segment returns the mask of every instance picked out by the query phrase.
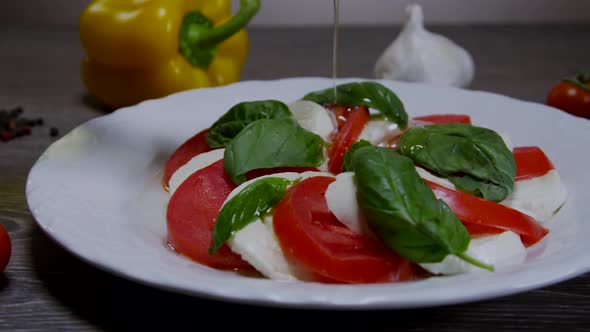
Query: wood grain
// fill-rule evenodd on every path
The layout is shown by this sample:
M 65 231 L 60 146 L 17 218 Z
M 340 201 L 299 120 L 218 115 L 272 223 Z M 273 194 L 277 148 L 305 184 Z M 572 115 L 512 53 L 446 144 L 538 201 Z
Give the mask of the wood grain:
M 220 313 L 224 319 L 213 321 L 221 327 L 251 327 L 265 329 L 269 316 L 293 327 L 327 326 L 337 328 L 372 330 L 397 328 L 414 331 L 533 330 L 551 330 L 559 328 L 570 331 L 590 331 L 590 274 L 530 292 L 476 303 L 416 310 L 351 312 L 280 309 L 226 303 L 183 296 L 140 285 L 99 270 L 69 254 L 39 230 L 27 208 L 24 191 L 28 171 L 38 157 L 55 139 L 48 135 L 48 126 L 57 126 L 63 134 L 86 121 L 107 113 L 87 95 L 80 81 L 78 68 L 83 52 L 79 45 L 77 30 L 70 28 L 26 28 L 4 27 L 0 29 L 0 109 L 23 105 L 27 117 L 45 117 L 46 126 L 34 129 L 33 135 L 0 145 L 0 222 L 8 229 L 13 241 L 13 255 L 7 270 L 0 278 L 0 330 L 116 330 L 184 327 L 197 329 Z M 590 25 L 574 26 L 443 27 L 434 29 L 447 35 L 470 50 L 475 57 L 477 72 L 472 88 L 500 93 L 526 100 L 543 102 L 548 89 L 558 78 L 588 68 Z M 330 76 L 331 30 L 322 28 L 296 29 L 269 29 L 251 30 L 251 52 L 243 79 L 271 79 L 295 76 Z M 374 61 L 399 30 L 392 28 L 347 28 L 342 31 L 341 76 L 371 77 Z

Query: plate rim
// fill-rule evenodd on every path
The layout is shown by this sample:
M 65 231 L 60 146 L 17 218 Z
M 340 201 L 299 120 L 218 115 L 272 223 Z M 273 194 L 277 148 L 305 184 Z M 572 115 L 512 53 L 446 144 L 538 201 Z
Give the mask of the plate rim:
M 35 210 L 31 208 L 30 190 L 37 170 L 42 163 L 51 147 L 63 141 L 66 135 L 50 145 L 33 165 L 28 174 L 26 184 L 26 191 L 27 203 L 37 225 L 56 243 L 78 258 L 89 264 L 114 275 L 149 286 L 182 294 L 229 302 L 281 307 L 300 308 L 357 310 L 372 309 L 393 309 L 427 307 L 464 303 L 505 296 L 538 288 L 566 280 L 590 271 L 590 260 L 577 260 L 567 259 L 561 263 L 568 268 L 566 273 L 553 273 L 525 286 L 516 287 L 477 293 L 469 293 L 452 298 L 440 298 L 429 303 L 398 303 L 380 300 L 374 300 L 368 304 L 350 303 L 337 303 L 325 300 L 293 299 L 277 298 L 270 296 L 243 296 L 239 294 L 233 294 L 229 295 L 222 292 L 208 292 L 201 289 L 189 289 L 156 281 L 118 269 L 102 261 L 97 261 L 73 248 L 72 244 L 55 233 Z M 150 105 L 165 103 L 180 96 L 193 94 L 197 91 L 205 91 L 209 89 L 235 89 L 243 85 L 254 84 L 278 84 L 285 81 L 303 81 L 316 80 L 331 81 L 331 78 L 311 77 L 300 77 L 269 80 L 255 80 L 243 81 L 222 87 L 204 88 L 185 91 L 161 98 L 145 101 L 135 105 L 119 109 L 109 114 L 97 117 L 80 124 L 76 128 L 88 126 L 99 121 L 104 121 Z M 473 93 L 490 95 L 496 97 L 507 98 L 513 101 L 541 106 L 552 112 L 556 112 L 550 107 L 545 105 L 519 99 L 491 92 L 475 90 L 466 90 L 458 88 L 427 85 L 424 84 L 362 78 L 341 78 L 337 82 L 358 81 L 366 81 L 387 82 L 395 84 L 404 84 L 446 90 L 462 91 L 460 93 Z M 578 118 L 563 112 L 558 113 L 565 118 Z M 585 124 L 590 130 L 590 120 Z M 322 285 L 322 287 L 331 287 L 331 285 Z

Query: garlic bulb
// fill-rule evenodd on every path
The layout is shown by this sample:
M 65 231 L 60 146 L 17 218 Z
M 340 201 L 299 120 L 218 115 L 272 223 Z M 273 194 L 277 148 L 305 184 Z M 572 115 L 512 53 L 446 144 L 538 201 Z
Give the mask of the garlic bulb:
M 423 25 L 423 14 L 421 6 L 413 4 L 406 8 L 408 17 L 405 25 L 399 35 L 380 57 L 375 66 L 375 74 L 377 78 L 418 82 L 424 82 L 462 87 L 469 85 L 474 75 L 474 63 L 470 54 L 464 49 L 444 36 L 432 33 L 426 30 Z

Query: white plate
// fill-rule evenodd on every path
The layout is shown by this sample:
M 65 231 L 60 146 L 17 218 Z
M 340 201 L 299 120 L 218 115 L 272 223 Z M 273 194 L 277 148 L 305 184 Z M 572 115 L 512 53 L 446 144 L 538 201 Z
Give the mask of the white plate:
M 576 118 L 542 105 L 525 102 L 493 94 L 430 86 L 381 81 L 399 94 L 411 116 L 439 113 L 470 113 L 475 124 L 507 132 L 514 146 L 537 145 L 543 148 L 558 169 L 569 192 L 569 200 L 549 225 L 551 232 L 542 242 L 529 249 L 525 263 L 491 273 L 479 273 L 394 284 L 362 285 L 334 285 L 298 282 L 280 282 L 237 275 L 208 268 L 177 255 L 166 246 L 165 210 L 169 196 L 160 187 L 163 164 L 172 151 L 189 137 L 211 124 L 231 106 L 241 101 L 263 99 L 277 99 L 287 102 L 294 101 L 308 92 L 330 87 L 332 80 L 316 78 L 299 78 L 274 81 L 250 81 L 219 88 L 192 90 L 120 110 L 82 125 L 49 147 L 30 172 L 27 184 L 27 199 L 31 210 L 41 228 L 66 248 L 83 259 L 113 273 L 148 285 L 192 295 L 232 301 L 281 306 L 319 308 L 402 308 L 431 306 L 480 300 L 529 290 L 567 279 L 590 270 L 590 224 L 583 218 L 590 215 L 590 178 L 585 170 L 590 163 L 587 145 L 590 140 L 590 121 Z

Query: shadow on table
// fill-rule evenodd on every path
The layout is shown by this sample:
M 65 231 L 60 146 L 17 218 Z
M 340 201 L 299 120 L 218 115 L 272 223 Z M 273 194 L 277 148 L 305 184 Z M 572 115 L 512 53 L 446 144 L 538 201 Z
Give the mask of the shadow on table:
M 0 293 L 5 287 L 6 289 L 9 283 L 9 279 L 2 273 L 0 273 Z
M 114 111 L 115 110 L 111 108 L 102 103 L 94 97 L 88 93 L 84 93 L 79 96 L 79 97 L 82 103 L 86 106 L 96 111 L 106 114 L 110 113 Z
M 145 286 L 112 275 L 83 262 L 67 252 L 45 235 L 41 233 L 32 244 L 32 254 L 35 273 L 54 298 L 71 311 L 73 320 L 82 320 L 92 325 L 109 330 L 114 329 L 145 328 L 149 329 L 164 325 L 169 331 L 175 326 L 201 328 L 208 326 L 217 326 L 223 328 L 234 327 L 269 328 L 278 321 L 280 325 L 275 327 L 314 326 L 328 324 L 333 327 L 357 325 L 364 326 L 400 326 L 419 323 L 421 315 L 433 315 L 432 311 L 427 310 L 413 311 L 350 312 L 282 309 L 221 302 L 190 297 Z

